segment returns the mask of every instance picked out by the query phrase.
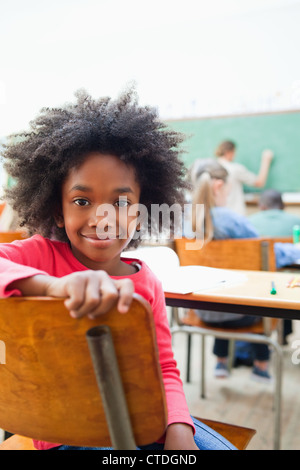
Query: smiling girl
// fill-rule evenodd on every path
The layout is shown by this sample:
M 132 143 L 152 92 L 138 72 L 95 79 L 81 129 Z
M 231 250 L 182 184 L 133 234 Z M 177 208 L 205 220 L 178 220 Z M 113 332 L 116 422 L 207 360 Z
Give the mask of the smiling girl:
M 134 208 L 141 204 L 150 209 L 151 204 L 171 204 L 181 202 L 184 185 L 183 165 L 179 158 L 179 145 L 182 139 L 178 134 L 168 130 L 158 119 L 155 110 L 138 105 L 133 91 L 129 90 L 113 101 L 109 98 L 94 100 L 84 92 L 78 93 L 76 103 L 53 109 L 44 109 L 32 123 L 29 133 L 20 134 L 4 152 L 6 170 L 15 179 L 15 185 L 6 192 L 7 200 L 19 214 L 22 225 L 27 227 L 31 238 L 0 246 L 0 296 L 20 295 L 66 297 L 65 304 L 72 317 L 77 318 L 86 315 L 93 318 L 106 312 L 117 302 L 120 315 L 127 312 L 135 292 L 143 296 L 151 305 L 155 323 L 160 362 L 165 387 L 168 410 L 168 425 L 161 444 L 155 443 L 153 449 L 231 449 L 233 445 L 190 416 L 171 346 L 171 337 L 167 319 L 164 294 L 160 283 L 143 261 L 121 258 L 121 253 L 125 248 L 138 242 L 135 236 L 140 227 L 138 215 Z M 38 449 L 66 449 L 58 443 L 34 442 Z M 112 207 L 115 217 L 111 218 L 103 208 Z

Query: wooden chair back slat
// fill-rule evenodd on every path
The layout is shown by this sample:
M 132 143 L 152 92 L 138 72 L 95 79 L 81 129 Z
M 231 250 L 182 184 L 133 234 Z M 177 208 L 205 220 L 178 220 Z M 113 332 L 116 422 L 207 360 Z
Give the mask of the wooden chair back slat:
M 237 239 L 213 240 L 204 245 L 201 249 L 194 250 L 192 249 L 187 249 L 187 244 L 191 245 L 191 241 L 185 238 L 175 239 L 175 250 L 182 266 L 193 265 L 209 266 L 217 268 L 228 269 L 261 270 L 263 266 L 263 254 L 262 250 L 261 239 Z
M 0 365 L 0 427 L 9 432 L 49 442 L 89 446 L 105 446 L 112 445 L 85 335 L 87 330 L 99 324 L 105 324 L 110 327 L 116 352 L 136 443 L 142 445 L 153 442 L 163 435 L 167 421 L 164 390 L 158 356 L 152 313 L 149 305 L 139 296 L 135 296 L 132 306 L 127 314 L 120 314 L 116 308 L 94 320 L 86 318 L 72 319 L 64 306 L 62 299 L 21 297 L 17 298 L 0 299 L 0 340 L 5 344 L 6 352 L 5 364 Z

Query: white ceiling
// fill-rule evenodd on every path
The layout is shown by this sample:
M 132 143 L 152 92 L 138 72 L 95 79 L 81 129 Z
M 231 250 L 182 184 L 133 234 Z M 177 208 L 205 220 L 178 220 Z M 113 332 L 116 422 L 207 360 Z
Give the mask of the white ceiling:
M 163 117 L 226 113 L 235 111 L 300 106 L 300 66 L 299 55 L 300 33 L 300 0 L 152 0 L 148 2 L 138 0 L 1 0 L 0 32 L 1 50 L 0 77 L 0 137 L 25 127 L 41 107 L 56 105 L 71 99 L 75 90 L 83 86 L 95 96 L 115 95 L 130 81 L 135 81 L 141 101 L 158 107 Z

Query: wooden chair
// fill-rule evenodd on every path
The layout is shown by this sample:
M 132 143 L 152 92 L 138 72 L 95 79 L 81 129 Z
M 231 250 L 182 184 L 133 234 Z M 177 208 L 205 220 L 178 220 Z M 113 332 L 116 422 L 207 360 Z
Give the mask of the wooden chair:
M 174 246 L 180 262 L 180 266 L 198 265 L 224 269 L 255 270 L 274 270 L 275 258 L 274 252 L 270 247 L 269 239 L 265 238 L 237 239 L 215 240 L 209 242 L 200 249 L 195 250 L 187 248 L 191 241 L 185 238 L 175 239 Z
M 0 243 L 9 243 L 16 240 L 22 240 L 28 237 L 27 233 L 24 231 L 6 231 L 4 232 L 0 232 Z
M 283 239 L 269 239 L 265 238 L 247 239 L 214 240 L 206 244 L 199 250 L 187 250 L 187 243 L 191 242 L 184 238 L 175 240 L 175 249 L 181 266 L 194 265 L 198 265 L 224 269 L 255 270 L 264 270 L 271 271 L 276 270 L 276 263 L 274 249 L 274 242 Z M 263 334 L 269 337 L 273 331 L 277 331 L 281 336 L 282 322 L 273 319 L 265 318 L 260 324 L 247 328 L 247 333 Z M 190 367 L 189 363 L 190 359 L 191 336 L 189 334 L 188 341 L 188 350 L 187 381 L 189 382 Z M 186 317 L 183 321 L 187 326 L 190 317 Z M 177 323 L 181 322 L 178 318 L 178 311 L 177 314 Z M 202 389 L 202 396 L 205 396 L 204 389 Z M 232 339 L 231 349 L 233 351 L 233 341 Z M 201 327 L 205 327 L 203 321 Z M 204 387 L 203 380 L 202 381 L 202 387 Z
M 274 424 L 274 449 L 280 448 L 280 431 L 282 372 L 283 352 L 280 344 L 281 340 L 272 338 L 271 333 L 276 332 L 280 337 L 282 330 L 282 321 L 277 319 L 263 318 L 261 322 L 251 327 L 244 328 L 226 329 L 215 328 L 201 321 L 194 311 L 189 311 L 183 318 L 179 318 L 178 309 L 174 310 L 177 325 L 171 327 L 172 334 L 183 332 L 187 335 L 187 364 L 186 381 L 190 381 L 191 342 L 193 333 L 201 336 L 201 397 L 205 398 L 206 394 L 205 387 L 205 336 L 212 336 L 229 340 L 231 353 L 229 361 L 229 365 L 233 359 L 234 341 L 239 340 L 254 343 L 261 343 L 269 345 L 275 352 Z M 175 240 L 175 248 L 181 266 L 194 265 L 201 265 L 224 269 L 255 270 L 276 270 L 276 263 L 274 249 L 274 239 L 270 242 L 269 238 L 214 240 L 208 243 L 199 250 L 186 249 L 190 240 L 184 238 Z
M 277 270 L 274 246 L 275 243 L 293 243 L 293 238 L 291 237 L 271 237 L 263 240 L 265 243 L 266 241 L 266 246 L 265 250 L 267 250 L 268 264 L 269 264 L 268 269 L 270 271 L 275 271 Z
M 62 299 L 17 297 L 0 300 L 0 337 L 6 347 L 5 364 L 0 365 L 0 427 L 14 434 L 0 445 L 0 450 L 33 450 L 32 439 L 83 446 L 112 446 L 116 449 L 135 449 L 135 445 L 144 445 L 155 441 L 164 434 L 167 420 L 164 390 L 156 345 L 154 324 L 150 306 L 137 294 L 127 315 L 120 315 L 116 308 L 94 321 L 85 317 L 77 320 L 72 319 L 65 308 Z M 215 427 L 230 439 L 239 448 L 245 448 L 255 431 L 216 422 Z
M 206 244 L 200 249 L 195 250 L 191 249 L 187 249 L 188 244 L 192 245 L 190 240 L 183 238 L 174 240 L 174 248 L 180 260 L 180 265 L 184 266 L 189 265 L 195 265 L 208 266 L 225 269 L 238 269 L 276 271 L 276 259 L 274 249 L 274 244 L 279 242 L 284 243 L 292 243 L 292 237 L 260 237 L 262 238 L 214 240 Z

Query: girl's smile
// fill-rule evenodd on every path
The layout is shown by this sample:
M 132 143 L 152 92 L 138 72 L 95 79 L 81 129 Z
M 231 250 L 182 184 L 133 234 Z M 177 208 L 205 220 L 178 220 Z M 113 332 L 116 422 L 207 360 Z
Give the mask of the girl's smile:
M 124 163 L 117 156 L 95 152 L 87 155 L 83 163 L 77 168 L 72 169 L 62 185 L 62 207 L 61 212 L 56 219 L 58 226 L 65 228 L 74 255 L 82 264 L 91 269 L 103 269 L 111 275 L 122 275 L 134 270 L 131 266 L 122 262 L 120 258 L 121 251 L 128 245 L 135 232 L 137 213 L 130 214 L 129 208 L 139 203 L 140 193 L 140 186 L 136 180 L 134 168 Z

